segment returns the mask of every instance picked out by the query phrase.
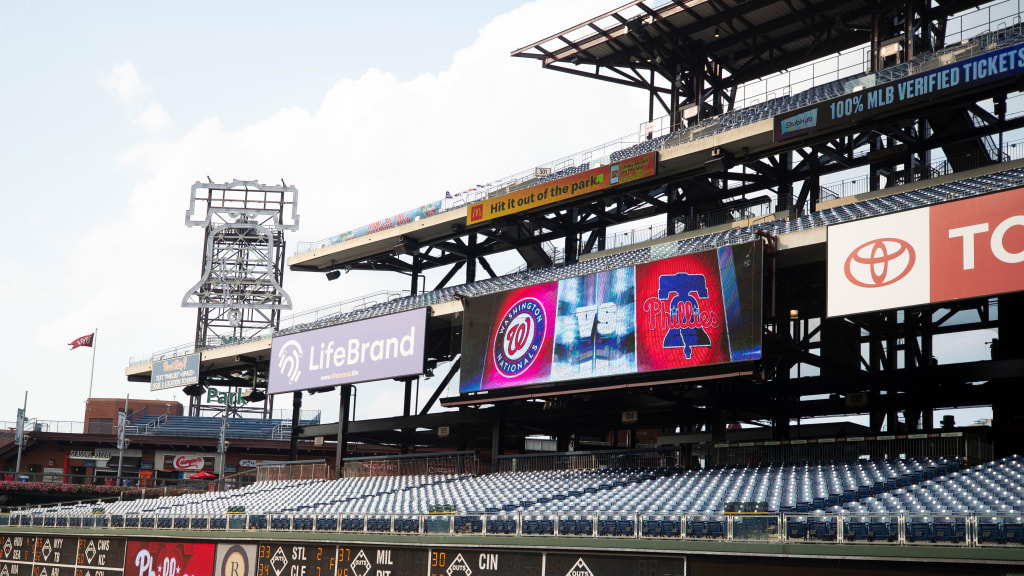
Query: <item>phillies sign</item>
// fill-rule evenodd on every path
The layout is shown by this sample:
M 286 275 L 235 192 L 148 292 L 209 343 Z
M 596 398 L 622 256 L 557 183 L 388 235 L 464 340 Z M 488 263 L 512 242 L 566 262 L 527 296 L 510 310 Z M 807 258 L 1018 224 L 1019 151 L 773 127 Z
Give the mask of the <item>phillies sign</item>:
M 837 316 L 986 296 L 1024 290 L 1024 188 L 1007 191 L 828 227 L 828 316 Z
M 170 541 L 142 541 L 132 540 L 127 543 L 126 555 L 127 559 L 124 571 L 125 576 L 210 576 L 213 572 L 213 567 L 215 552 L 215 544 L 209 543 L 176 542 Z
M 425 307 L 394 314 L 274 338 L 272 343 L 268 392 L 274 394 L 347 384 L 390 379 L 415 375 L 423 373 L 427 312 Z

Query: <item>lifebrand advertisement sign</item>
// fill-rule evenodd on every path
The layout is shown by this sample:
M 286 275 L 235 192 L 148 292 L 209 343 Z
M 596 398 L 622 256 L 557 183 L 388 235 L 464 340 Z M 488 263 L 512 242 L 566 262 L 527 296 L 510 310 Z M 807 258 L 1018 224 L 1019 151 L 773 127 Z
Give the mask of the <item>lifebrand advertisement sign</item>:
M 272 342 L 268 391 L 272 394 L 319 388 L 336 385 L 387 379 L 423 373 L 426 324 L 426 308 L 399 313 L 275 338 Z
M 558 203 L 613 187 L 650 177 L 656 175 L 657 153 L 652 152 L 646 154 L 588 170 L 511 193 L 487 199 L 469 206 L 467 214 L 467 224 L 472 225 L 505 216 L 534 209 L 543 206 Z

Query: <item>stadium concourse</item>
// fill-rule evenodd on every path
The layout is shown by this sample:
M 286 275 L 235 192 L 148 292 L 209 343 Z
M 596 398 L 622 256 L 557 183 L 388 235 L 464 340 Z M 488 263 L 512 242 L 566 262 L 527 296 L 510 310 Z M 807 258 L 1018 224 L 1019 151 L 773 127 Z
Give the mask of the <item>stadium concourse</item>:
M 200 494 L 27 507 L 0 514 L 0 576 L 52 576 L 69 567 L 79 576 L 158 575 L 236 576 L 237 567 L 257 576 L 431 576 L 684 574 L 1013 573 L 1024 559 L 1024 288 L 1024 170 L 1019 93 L 1024 75 L 1024 30 L 1016 1 L 635 1 L 511 53 L 553 70 L 646 91 L 651 114 L 636 133 L 315 242 L 301 243 L 286 266 L 338 281 L 351 269 L 405 276 L 395 289 L 283 318 L 283 231 L 297 228 L 295 187 L 246 181 L 194 184 L 188 223 L 211 225 L 193 210 L 206 207 L 231 235 L 208 229 L 203 276 L 182 302 L 200 308 L 196 342 L 130 361 L 126 376 L 157 389 L 181 386 L 193 400 L 178 424 L 214 435 L 213 420 L 200 420 L 203 393 L 215 386 L 266 415 L 269 399 L 287 394 L 297 416 L 304 394 L 338 392 L 339 422 L 287 425 L 294 455 L 301 437 L 334 452 L 333 473 L 310 478 L 277 463 L 253 479 Z M 238 302 L 214 302 L 234 289 L 224 255 L 255 221 L 264 222 L 277 276 Z M 401 415 L 352 421 L 352 385 L 391 379 L 406 383 Z M 992 418 L 975 426 L 957 425 L 952 409 L 984 408 Z M 424 403 L 412 399 L 415 382 L 435 386 Z M 520 268 L 498 275 L 496 258 L 516 258 Z M 250 194 L 275 197 L 274 210 L 248 203 Z M 220 426 L 221 449 L 228 434 L 257 426 Z M 145 426 L 174 431 L 173 420 Z M 95 564 L 101 549 L 114 564 Z

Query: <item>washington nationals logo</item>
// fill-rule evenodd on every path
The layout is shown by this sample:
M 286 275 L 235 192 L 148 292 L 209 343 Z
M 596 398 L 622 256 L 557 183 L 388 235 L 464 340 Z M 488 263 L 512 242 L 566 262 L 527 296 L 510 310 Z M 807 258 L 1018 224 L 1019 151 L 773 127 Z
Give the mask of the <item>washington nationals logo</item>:
M 539 354 L 544 340 L 547 319 L 543 305 L 536 298 L 528 297 L 516 302 L 508 309 L 499 323 L 493 346 L 493 358 L 494 364 L 499 373 L 506 377 L 516 377 L 530 367 Z

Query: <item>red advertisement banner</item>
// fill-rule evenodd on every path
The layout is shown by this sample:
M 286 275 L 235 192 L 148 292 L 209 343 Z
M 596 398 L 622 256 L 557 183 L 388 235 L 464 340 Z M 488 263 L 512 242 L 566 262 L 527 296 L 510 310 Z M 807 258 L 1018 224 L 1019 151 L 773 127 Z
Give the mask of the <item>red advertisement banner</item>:
M 215 554 L 215 543 L 196 543 L 165 541 L 142 541 L 132 540 L 127 543 L 126 554 L 125 576 L 213 576 L 213 569 Z
M 981 197 L 966 201 L 938 205 L 930 208 L 931 301 L 936 302 L 1009 292 L 1024 289 L 1024 193 L 1024 188 Z

